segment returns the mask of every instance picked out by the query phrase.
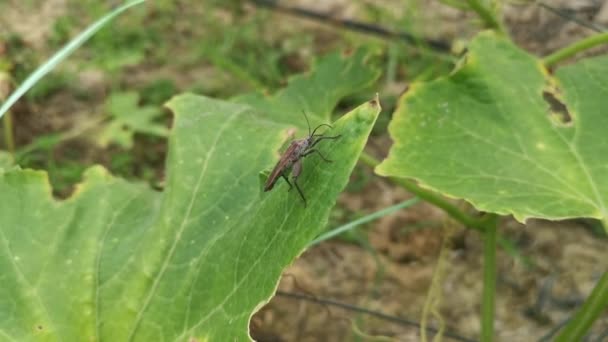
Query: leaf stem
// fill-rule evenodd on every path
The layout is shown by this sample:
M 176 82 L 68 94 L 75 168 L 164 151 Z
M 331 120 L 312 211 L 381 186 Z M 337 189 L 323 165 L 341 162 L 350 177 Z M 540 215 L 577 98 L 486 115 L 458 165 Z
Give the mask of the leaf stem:
M 590 295 L 575 315 L 562 330 L 555 340 L 556 342 L 575 341 L 581 341 L 593 323 L 608 306 L 608 270 L 602 276 Z
M 13 123 L 12 116 L 11 111 L 7 112 L 3 120 L 4 134 L 4 138 L 6 147 L 8 152 L 14 157 L 15 148 L 15 144 L 13 130 Z
M 481 314 L 481 341 L 493 341 L 493 329 L 495 306 L 495 300 L 496 278 L 497 274 L 496 267 L 496 252 L 498 216 L 494 216 L 491 220 L 487 221 L 484 233 L 483 244 L 484 259 L 483 282 L 483 292 Z
M 483 20 L 487 28 L 496 30 L 500 32 L 504 32 L 503 28 L 500 22 L 497 17 L 496 13 L 492 9 L 487 6 L 485 6 L 478 0 L 467 0 L 467 5 L 468 3 L 469 8 L 476 12 L 479 17 Z
M 549 68 L 553 66 L 557 63 L 574 55 L 580 52 L 602 44 L 608 43 L 608 32 L 604 33 L 596 34 L 576 42 L 547 56 L 542 60 L 546 68 Z
M 456 206 L 451 203 L 442 196 L 441 195 L 429 190 L 423 189 L 410 180 L 394 177 L 388 177 L 389 180 L 394 183 L 401 186 L 425 201 L 429 202 L 443 210 L 455 220 L 468 227 L 481 231 L 485 229 L 485 224 L 484 220 L 474 218 L 466 214 Z M 363 151 L 360 156 L 360 161 L 374 169 L 380 162 L 372 156 Z
M 421 188 L 411 181 L 405 179 L 393 177 L 387 177 L 390 181 L 403 187 L 420 198 L 442 209 L 454 219 L 466 226 L 481 231 L 484 235 L 484 281 L 483 290 L 481 326 L 482 334 L 482 341 L 492 341 L 493 336 L 494 306 L 494 302 L 496 282 L 496 251 L 497 241 L 502 245 L 506 240 L 497 238 L 497 232 L 498 222 L 500 215 L 489 213 L 480 219 L 474 218 L 464 213 L 457 207 L 445 199 L 439 194 Z M 376 167 L 380 162 L 364 151 L 360 156 L 360 161 L 371 167 Z

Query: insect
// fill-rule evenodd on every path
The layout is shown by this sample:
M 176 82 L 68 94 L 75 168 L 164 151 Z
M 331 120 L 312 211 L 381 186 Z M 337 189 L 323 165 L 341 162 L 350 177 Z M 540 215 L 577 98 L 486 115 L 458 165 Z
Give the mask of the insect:
M 306 199 L 297 182 L 297 178 L 301 174 L 302 168 L 302 158 L 316 152 L 325 162 L 333 162 L 324 157 L 320 151 L 314 148 L 321 140 L 338 139 L 341 135 L 333 136 L 325 136 L 322 134 L 315 134 L 319 128 L 324 126 L 334 128 L 328 124 L 321 124 L 311 131 L 310 123 L 305 113 L 303 112 L 305 118 L 308 126 L 308 137 L 292 141 L 275 166 L 265 184 L 264 191 L 269 191 L 273 188 L 279 177 L 283 178 L 289 186 L 289 192 L 293 187 L 287 175 L 291 172 L 292 180 L 306 207 Z

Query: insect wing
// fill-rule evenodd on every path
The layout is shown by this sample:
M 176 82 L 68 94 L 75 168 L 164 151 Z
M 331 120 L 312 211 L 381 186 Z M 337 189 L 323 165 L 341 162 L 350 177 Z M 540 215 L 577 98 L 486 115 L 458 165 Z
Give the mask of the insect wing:
M 264 191 L 268 191 L 272 189 L 277 180 L 285 169 L 290 166 L 292 156 L 295 152 L 299 142 L 295 141 L 290 144 L 290 145 L 286 151 L 282 154 L 280 159 L 277 163 L 269 176 L 267 181 L 264 187 Z

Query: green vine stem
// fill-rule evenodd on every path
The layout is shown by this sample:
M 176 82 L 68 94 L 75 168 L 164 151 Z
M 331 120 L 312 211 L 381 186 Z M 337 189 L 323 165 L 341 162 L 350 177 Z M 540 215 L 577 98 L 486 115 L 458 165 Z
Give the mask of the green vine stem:
M 483 292 L 481 312 L 481 341 L 492 341 L 494 330 L 495 294 L 497 273 L 496 266 L 496 253 L 497 231 L 498 216 L 494 216 L 492 220 L 487 222 L 483 240 L 484 267 L 483 274 Z
M 465 213 L 456 206 L 448 201 L 440 195 L 436 193 L 419 187 L 413 182 L 406 179 L 393 177 L 388 177 L 389 180 L 394 183 L 401 186 L 418 197 L 442 209 L 454 219 L 464 225 L 471 228 L 481 231 L 485 230 L 485 220 L 473 218 Z M 380 162 L 364 151 L 361 155 L 359 160 L 370 167 L 375 168 Z
M 11 111 L 7 112 L 3 120 L 4 135 L 5 145 L 7 150 L 10 154 L 14 156 L 15 148 L 14 136 L 13 131 L 13 123 L 12 116 Z
M 562 330 L 555 340 L 556 342 L 581 341 L 593 323 L 604 311 L 608 306 L 608 270 L 602 276 L 590 295 L 575 315 L 570 321 Z
M 578 41 L 571 45 L 557 51 L 544 58 L 543 62 L 546 68 L 549 68 L 553 66 L 557 63 L 566 59 L 580 52 L 591 48 L 599 45 L 608 43 L 608 32 L 594 35 Z
M 421 188 L 411 181 L 401 178 L 389 177 L 388 179 L 394 183 L 403 187 L 420 198 L 442 209 L 455 220 L 468 227 L 481 231 L 484 235 L 484 279 L 482 303 L 481 331 L 482 341 L 492 341 L 494 316 L 496 277 L 496 251 L 497 241 L 503 245 L 506 240 L 497 238 L 497 228 L 500 216 L 495 214 L 487 214 L 480 219 L 474 218 L 464 212 L 437 193 L 427 190 Z M 359 160 L 369 166 L 375 168 L 380 162 L 366 152 L 362 152 Z
M 478 0 L 467 0 L 468 7 L 477 13 L 478 16 L 482 19 L 485 24 L 487 28 L 493 29 L 499 32 L 505 32 L 497 16 L 496 12 L 487 6 L 483 4 Z

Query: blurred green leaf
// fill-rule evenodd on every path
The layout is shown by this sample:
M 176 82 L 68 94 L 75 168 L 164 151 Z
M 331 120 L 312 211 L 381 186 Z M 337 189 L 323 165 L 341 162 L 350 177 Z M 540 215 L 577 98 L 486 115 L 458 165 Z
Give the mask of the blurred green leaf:
M 148 106 L 139 106 L 139 95 L 135 92 L 122 92 L 113 94 L 109 97 L 106 103 L 106 109 L 110 115 L 111 119 L 101 130 L 95 139 L 98 144 L 103 147 L 107 147 L 109 144 L 114 143 L 124 148 L 128 149 L 133 146 L 133 138 L 135 133 L 140 133 L 163 137 L 168 135 L 168 128 L 164 125 L 155 121 L 162 115 L 162 111 L 158 107 Z
M 153 80 L 150 84 L 146 85 L 141 91 L 142 102 L 146 104 L 155 105 L 161 105 L 167 101 L 179 91 L 173 81 L 168 79 L 156 79 L 158 80 Z
M 301 127 L 306 127 L 306 122 L 303 117 L 303 112 L 307 113 L 312 126 L 326 122 L 330 119 L 331 113 L 341 98 L 354 93 L 353 89 L 364 89 L 370 86 L 380 75 L 379 70 L 369 65 L 370 53 L 364 49 L 359 49 L 350 54 L 338 53 L 333 53 L 316 62 L 312 67 L 313 73 L 306 75 L 296 75 L 289 80 L 289 86 L 272 95 L 268 95 L 260 92 L 236 97 L 235 101 L 249 104 L 259 109 L 278 122 L 295 124 Z
M 538 59 L 521 50 L 505 39 L 489 33 L 483 33 L 472 42 L 461 66 L 450 77 L 427 83 L 413 84 L 402 98 L 389 129 L 395 143 L 388 157 L 376 170 L 381 175 L 415 178 L 424 186 L 454 197 L 467 199 L 480 210 L 504 214 L 513 214 L 520 222 L 531 217 L 554 219 L 581 217 L 608 218 L 608 146 L 605 142 L 608 131 L 608 119 L 604 109 L 608 107 L 608 57 L 589 59 L 558 69 L 554 77 L 545 70 Z

